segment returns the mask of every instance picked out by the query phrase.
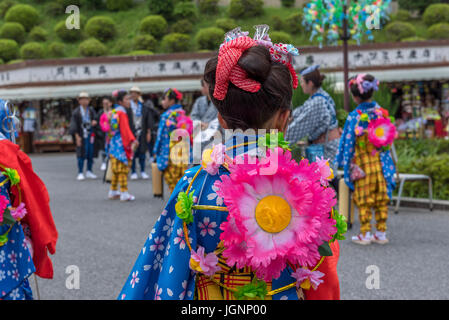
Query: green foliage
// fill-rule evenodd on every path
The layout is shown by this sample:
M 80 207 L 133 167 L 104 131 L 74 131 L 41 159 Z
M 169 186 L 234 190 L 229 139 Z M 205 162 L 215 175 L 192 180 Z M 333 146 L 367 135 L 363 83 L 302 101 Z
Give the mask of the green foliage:
M 231 0 L 229 8 L 229 13 L 230 17 L 235 18 L 255 17 L 259 16 L 263 14 L 263 0 Z
M 200 30 L 197 34 L 195 40 L 197 45 L 199 49 L 210 50 L 218 50 L 218 49 L 224 38 L 224 33 L 223 29 L 218 28 L 214 27 L 209 27 L 211 28 L 205 28 Z
M 302 13 L 300 12 L 295 12 L 288 16 L 285 20 L 285 22 L 283 26 L 285 30 L 293 34 L 296 34 L 301 33 L 302 29 L 303 29 L 302 24 Z
M 149 34 L 159 39 L 160 38 L 166 33 L 168 25 L 166 19 L 161 15 L 151 15 L 146 17 L 141 21 L 140 26 L 140 32 L 145 34 Z
M 401 21 L 406 22 L 410 21 L 411 17 L 411 15 L 409 11 L 408 10 L 400 9 L 392 18 L 393 21 Z
M 132 56 L 140 56 L 149 55 L 153 55 L 153 52 L 145 50 L 137 50 L 130 52 L 125 55 Z
M 0 28 L 0 38 L 9 39 L 15 40 L 16 42 L 21 43 L 24 41 L 26 33 L 25 29 L 20 23 L 16 22 L 8 22 L 3 24 Z
M 423 15 L 423 21 L 424 21 L 426 25 L 430 26 L 439 23 L 449 23 L 449 4 L 445 4 L 441 3 L 442 4 L 433 4 L 428 7 L 425 11 Z
M 395 145 L 398 156 L 398 171 L 402 173 L 412 173 L 429 175 L 433 181 L 434 198 L 445 200 L 449 200 L 449 188 L 447 188 L 449 181 L 449 168 L 447 164 L 449 163 L 449 140 L 435 139 L 430 140 L 426 139 L 420 140 L 411 139 L 409 140 L 396 140 Z M 407 197 L 428 198 L 428 187 L 426 182 L 420 181 L 415 182 L 405 182 L 403 195 Z
M 140 35 L 134 38 L 134 44 L 133 48 L 136 50 L 141 50 L 154 51 L 157 47 L 157 40 L 152 36 L 148 34 L 144 34 L 146 35 Z
M 223 30 L 225 30 L 225 32 L 227 32 L 237 27 L 237 22 L 236 24 L 235 20 L 226 18 L 220 18 L 222 19 L 217 19 L 215 22 L 215 26 Z
M 103 56 L 107 54 L 107 49 L 105 45 L 103 44 L 98 40 L 94 38 L 90 38 L 80 43 L 79 48 L 79 52 L 81 56 L 88 57 Z
M 402 39 L 401 42 L 411 42 L 424 41 L 427 39 L 423 39 L 425 38 L 414 36 L 416 37 L 411 37 Z
M 234 295 L 237 300 L 256 299 L 264 300 L 268 292 L 267 291 L 267 286 L 266 282 L 263 281 L 256 278 L 254 278 L 251 283 L 247 284 L 243 286 L 239 286 L 234 294 Z
M 188 2 L 178 2 L 175 6 L 173 13 L 173 15 L 176 21 L 177 20 L 186 19 L 192 22 L 196 21 L 198 16 L 197 9 L 194 3 Z
M 47 40 L 48 36 L 48 32 L 43 28 L 38 26 L 35 26 L 31 31 L 29 35 L 31 40 L 35 41 L 39 41 L 43 42 Z
M 155 15 L 162 15 L 165 19 L 169 20 L 172 18 L 174 7 L 174 0 L 150 0 L 148 1 L 150 13 L 154 14 Z
M 271 22 L 270 26 L 272 30 L 280 31 L 283 30 L 283 26 L 284 24 L 283 20 L 280 16 L 276 15 L 275 14 L 272 18 L 272 22 Z
M 18 4 L 11 7 L 7 12 L 4 19 L 8 22 L 17 22 L 23 25 L 27 31 L 31 30 L 33 26 L 37 25 L 39 21 L 39 14 L 37 10 L 30 5 L 22 4 Z
M 19 53 L 19 47 L 16 41 L 11 39 L 0 39 L 0 57 L 3 61 L 7 62 L 11 60 L 16 59 Z
M 0 59 L 0 65 L 4 64 L 4 63 L 3 59 Z
M 4 18 L 8 9 L 15 5 L 17 2 L 13 0 L 2 0 L 0 3 L 0 18 Z
M 206 14 L 214 14 L 218 13 L 218 6 L 219 0 L 199 0 L 198 2 L 198 6 L 201 13 Z
M 443 2 L 446 0 L 398 0 L 399 4 L 402 9 L 413 10 L 411 11 L 417 10 L 421 13 L 431 4 Z
M 385 29 L 388 40 L 395 42 L 400 40 L 406 38 L 412 37 L 416 35 L 416 30 L 413 24 L 406 22 L 397 21 L 388 24 Z
M 183 220 L 186 224 L 189 224 L 193 222 L 192 205 L 193 207 L 193 198 L 194 190 L 192 190 L 188 195 L 184 192 L 180 192 L 178 195 L 177 202 L 175 206 L 175 210 L 178 217 Z
M 44 9 L 45 13 L 53 17 L 61 15 L 65 13 L 65 8 L 61 3 L 51 1 L 53 2 L 46 3 Z
M 178 33 L 171 33 L 167 35 L 162 39 L 162 47 L 163 51 L 168 53 L 179 52 L 185 52 L 189 51 L 191 38 L 189 35 Z
M 449 23 L 437 23 L 439 24 L 432 25 L 428 30 L 428 37 L 431 39 L 449 39 Z
M 274 31 L 270 33 L 270 37 L 273 43 L 283 43 L 287 44 L 292 42 L 292 40 L 290 34 L 287 33 L 282 31 Z
M 281 3 L 283 7 L 290 8 L 294 6 L 295 2 L 295 0 L 281 0 Z
M 116 11 L 127 10 L 133 6 L 133 0 L 106 0 L 106 8 L 111 11 Z
M 14 60 L 10 60 L 10 61 L 6 63 L 9 65 L 23 62 L 25 61 L 22 59 L 15 59 Z
M 194 27 L 192 23 L 188 20 L 186 19 L 182 19 L 173 24 L 171 28 L 171 32 L 179 33 L 183 33 L 188 34 L 192 33 Z
M 104 16 L 96 16 L 89 19 L 87 23 L 85 28 L 85 32 L 90 36 L 98 39 L 102 41 L 105 41 L 113 39 L 117 33 L 115 23 L 110 17 Z
M 65 21 L 61 21 L 55 25 L 54 30 L 54 31 L 58 37 L 62 40 L 66 42 L 70 42 L 79 40 L 82 36 L 82 32 L 81 29 L 69 29 L 66 27 L 66 23 Z
M 386 84 L 382 83 L 381 83 L 379 87 L 379 90 L 374 93 L 373 98 L 378 104 L 388 111 L 390 115 L 394 116 L 397 112 L 399 108 L 400 104 L 398 100 L 393 101 L 393 96 L 391 91 Z
M 37 42 L 30 42 L 23 45 L 20 50 L 20 55 L 22 59 L 27 60 L 36 59 L 40 59 L 44 58 L 44 50 L 43 45 Z
M 65 53 L 65 46 L 63 43 L 54 41 L 56 42 L 49 43 L 51 44 L 48 47 L 48 51 L 50 56 L 56 58 L 64 57 Z

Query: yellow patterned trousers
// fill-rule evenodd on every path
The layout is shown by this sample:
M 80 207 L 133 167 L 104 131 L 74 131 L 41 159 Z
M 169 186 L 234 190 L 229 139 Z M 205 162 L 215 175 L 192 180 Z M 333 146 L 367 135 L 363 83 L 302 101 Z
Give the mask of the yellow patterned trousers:
M 354 182 L 355 187 L 354 196 L 354 201 L 359 209 L 360 231 L 363 234 L 371 231 L 372 209 L 375 213 L 376 227 L 377 231 L 385 232 L 387 228 L 388 209 L 387 204 L 389 200 L 387 192 L 387 186 L 384 177 L 379 152 L 373 153 L 374 147 L 368 140 L 366 133 L 362 136 L 357 138 L 356 144 L 354 162 L 366 173 L 365 177 Z
M 169 162 L 167 167 L 164 171 L 163 175 L 166 182 L 169 187 L 171 193 L 174 189 L 179 180 L 183 177 L 184 173 L 188 166 L 189 162 L 189 142 L 181 140 L 180 142 L 174 141 L 170 141 L 170 153 Z
M 130 169 L 129 165 L 127 165 L 124 163 L 111 156 L 110 158 L 111 162 L 112 173 L 111 184 L 111 190 L 115 191 L 117 190 L 119 185 L 120 185 L 120 192 L 124 192 L 128 191 L 128 174 Z

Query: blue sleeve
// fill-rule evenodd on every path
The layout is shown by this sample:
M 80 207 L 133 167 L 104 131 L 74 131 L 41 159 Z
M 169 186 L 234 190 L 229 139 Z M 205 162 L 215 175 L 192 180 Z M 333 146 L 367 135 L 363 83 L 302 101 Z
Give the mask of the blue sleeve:
M 344 171 L 344 181 L 353 192 L 354 186 L 350 178 L 350 165 L 355 153 L 355 143 L 356 139 L 355 134 L 355 126 L 357 122 L 357 113 L 351 112 L 346 121 L 345 124 L 340 142 L 339 148 L 336 159 L 336 167 L 342 167 Z

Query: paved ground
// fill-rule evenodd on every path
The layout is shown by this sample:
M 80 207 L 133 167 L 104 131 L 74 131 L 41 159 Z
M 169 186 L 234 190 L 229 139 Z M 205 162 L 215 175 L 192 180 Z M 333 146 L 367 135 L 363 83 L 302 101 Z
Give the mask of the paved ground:
M 47 155 L 34 155 L 32 159 L 35 170 L 47 185 L 50 194 L 52 211 L 59 233 L 56 255 L 52 257 L 56 274 L 53 280 L 38 279 L 42 299 L 115 299 L 119 292 L 147 236 L 163 207 L 163 201 L 152 198 L 150 181 L 130 181 L 130 190 L 138 199 L 132 203 L 121 203 L 107 200 L 108 185 L 104 185 L 100 180 L 79 182 L 75 180 L 76 172 L 75 156 L 71 154 L 49 154 Z M 360 247 L 347 240 L 341 242 L 341 255 L 338 269 L 340 278 L 342 299 L 449 299 L 449 257 L 448 253 L 449 241 L 449 212 L 430 212 L 426 210 L 403 208 L 398 215 L 391 214 L 389 221 L 389 236 L 391 243 L 386 246 L 372 245 L 368 247 Z M 66 267 L 76 265 L 80 271 L 80 288 L 73 290 L 66 289 Z M 366 285 L 367 278 L 374 272 L 367 267 L 378 266 L 380 289 L 368 289 Z M 350 232 L 348 238 L 357 232 L 358 222 Z M 100 175 L 97 163 L 95 172 Z

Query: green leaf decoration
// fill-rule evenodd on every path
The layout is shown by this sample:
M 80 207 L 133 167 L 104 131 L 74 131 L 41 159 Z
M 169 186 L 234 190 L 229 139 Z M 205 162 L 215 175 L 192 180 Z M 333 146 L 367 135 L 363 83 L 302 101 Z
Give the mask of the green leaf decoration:
M 323 242 L 323 243 L 318 249 L 320 255 L 323 256 L 333 256 L 333 255 L 332 251 L 328 242 Z
M 16 221 L 12 216 L 8 207 L 4 212 L 3 215 L 3 220 L 1 224 L 0 225 L 6 225 L 4 224 L 10 225 L 14 224 Z
M 366 147 L 366 143 L 363 141 L 361 141 L 360 140 L 359 145 L 361 148 L 365 148 Z
M 234 294 L 234 295 L 238 300 L 253 299 L 260 298 L 258 299 L 264 300 L 268 292 L 267 289 L 267 285 L 265 281 L 260 280 L 256 278 L 254 278 L 252 282 L 243 286 L 239 287 Z
M 0 247 L 4 245 L 8 240 L 8 233 L 4 233 L 6 234 L 0 235 Z
M 346 217 L 344 216 L 339 214 L 338 211 L 334 210 L 334 214 L 333 218 L 336 220 L 336 224 L 337 232 L 335 233 L 331 242 L 333 242 L 336 240 L 344 240 L 347 238 L 343 235 L 347 232 L 347 228 Z
M 5 172 L 2 173 L 6 176 L 7 176 L 10 181 L 11 185 L 14 186 L 20 183 L 20 177 L 16 169 L 7 168 L 6 167 Z
M 194 190 L 187 195 L 185 192 L 180 192 L 178 195 L 178 200 L 175 206 L 175 210 L 177 214 L 178 217 L 188 224 L 193 222 L 192 205 L 193 207 L 193 193 L 196 191 Z
M 277 133 L 267 134 L 264 136 L 258 139 L 258 144 L 267 147 L 267 148 L 274 149 L 275 147 L 279 147 L 285 150 L 291 150 L 289 146 L 289 143 L 284 140 L 284 136 L 282 131 Z

